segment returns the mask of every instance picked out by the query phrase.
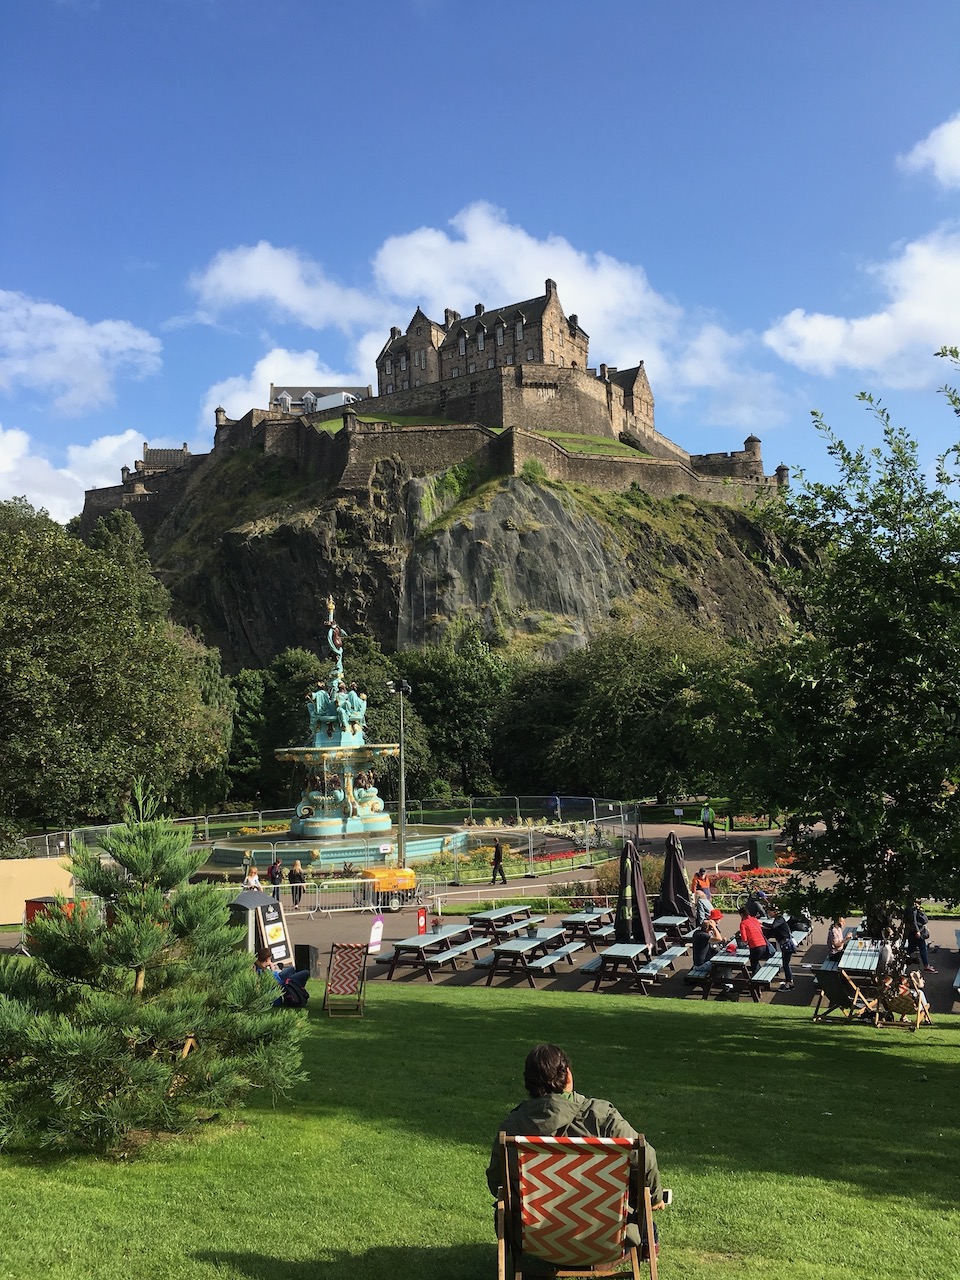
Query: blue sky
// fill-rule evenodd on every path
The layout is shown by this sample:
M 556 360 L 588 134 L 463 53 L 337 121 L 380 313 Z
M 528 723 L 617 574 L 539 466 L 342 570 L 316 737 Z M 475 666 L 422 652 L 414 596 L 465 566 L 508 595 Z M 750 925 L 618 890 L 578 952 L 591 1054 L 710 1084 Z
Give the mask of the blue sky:
M 418 303 L 436 318 L 539 294 L 548 275 L 591 338 L 591 364 L 647 364 L 660 430 L 692 452 L 739 448 L 748 432 L 761 436 L 767 472 L 782 462 L 822 479 L 834 474 L 809 412 L 821 408 L 848 444 L 875 443 L 878 430 L 853 396 L 872 389 L 919 438 L 926 462 L 960 437 L 960 425 L 934 391 L 952 372 L 932 351 L 960 341 L 960 7 L 953 0 L 678 3 L 674 0 L 490 0 L 474 5 L 441 0 L 270 0 L 0 0 L 0 498 L 21 493 L 62 520 L 79 511 L 85 487 L 116 483 L 147 441 L 208 450 L 218 402 L 233 416 L 266 403 L 269 382 L 374 383 L 373 360 L 393 324 L 405 326 Z

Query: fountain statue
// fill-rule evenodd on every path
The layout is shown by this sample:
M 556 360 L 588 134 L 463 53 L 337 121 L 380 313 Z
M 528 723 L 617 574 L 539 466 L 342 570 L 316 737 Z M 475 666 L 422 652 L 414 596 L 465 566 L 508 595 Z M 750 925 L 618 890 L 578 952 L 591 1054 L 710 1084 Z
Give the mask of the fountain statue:
M 290 826 L 291 836 L 313 839 L 335 838 L 353 834 L 389 833 L 392 825 L 376 786 L 375 763 L 399 755 L 399 744 L 366 744 L 364 734 L 366 719 L 366 695 L 358 691 L 356 682 L 346 682 L 343 660 L 345 633 L 335 621 L 334 600 L 328 597 L 327 643 L 334 660 L 326 685 L 321 682 L 306 694 L 310 736 L 306 745 L 280 748 L 275 751 L 277 760 L 298 762 L 307 768 L 307 779 Z

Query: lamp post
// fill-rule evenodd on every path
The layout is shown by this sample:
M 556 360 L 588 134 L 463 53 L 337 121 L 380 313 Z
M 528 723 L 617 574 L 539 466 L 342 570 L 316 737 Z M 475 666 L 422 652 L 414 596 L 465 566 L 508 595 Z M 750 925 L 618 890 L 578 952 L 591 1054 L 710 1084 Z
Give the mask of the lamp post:
M 398 868 L 405 868 L 406 834 L 405 766 L 404 715 L 404 695 L 408 695 L 412 692 L 411 685 L 401 678 L 385 682 L 388 692 L 399 695 L 399 801 L 398 824 Z

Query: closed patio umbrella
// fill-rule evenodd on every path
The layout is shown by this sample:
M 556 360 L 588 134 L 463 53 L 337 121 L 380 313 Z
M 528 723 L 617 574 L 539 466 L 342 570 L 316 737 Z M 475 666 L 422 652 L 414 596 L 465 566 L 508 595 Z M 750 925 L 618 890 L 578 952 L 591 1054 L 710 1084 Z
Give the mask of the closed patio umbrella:
M 665 843 L 664 869 L 661 889 L 654 907 L 655 913 L 658 917 L 668 915 L 685 917 L 692 922 L 694 918 L 694 909 L 685 870 L 682 844 L 674 832 L 670 832 Z
M 640 943 L 652 948 L 654 944 L 654 932 L 651 914 L 643 880 L 641 859 L 632 840 L 624 843 L 620 859 L 618 895 L 614 923 L 615 940 L 619 943 Z

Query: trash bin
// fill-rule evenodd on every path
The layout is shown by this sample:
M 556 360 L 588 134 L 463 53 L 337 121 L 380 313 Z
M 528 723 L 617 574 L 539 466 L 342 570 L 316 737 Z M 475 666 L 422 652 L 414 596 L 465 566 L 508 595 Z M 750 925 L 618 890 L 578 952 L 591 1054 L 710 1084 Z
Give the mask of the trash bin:
M 294 946 L 294 967 L 298 970 L 307 970 L 311 979 L 319 979 L 323 977 L 321 970 L 320 948 L 314 945 L 297 943 Z
M 763 867 L 772 867 L 776 866 L 775 857 L 775 839 L 771 836 L 750 837 L 747 842 L 748 848 L 748 865 L 751 870 Z

